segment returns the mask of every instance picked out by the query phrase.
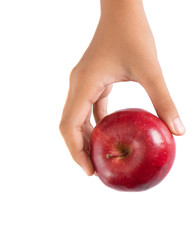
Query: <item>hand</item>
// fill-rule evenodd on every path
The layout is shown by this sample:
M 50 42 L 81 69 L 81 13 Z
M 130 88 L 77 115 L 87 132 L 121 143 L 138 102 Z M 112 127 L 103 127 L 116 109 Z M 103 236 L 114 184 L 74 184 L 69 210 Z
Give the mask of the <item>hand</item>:
M 94 174 L 94 168 L 90 159 L 89 144 L 91 134 L 93 127 L 90 122 L 91 111 L 93 105 L 93 113 L 97 124 L 107 114 L 107 106 L 108 96 L 112 88 L 112 84 L 121 81 L 134 81 L 140 83 L 146 90 L 151 100 L 158 115 L 167 125 L 172 133 L 176 135 L 182 135 L 185 131 L 184 127 L 180 119 L 176 108 L 167 89 L 157 55 L 154 39 L 144 12 L 142 2 L 138 0 L 136 1 L 111 1 L 109 6 L 109 0 L 104 0 L 101 5 L 102 9 L 102 14 L 94 36 L 88 48 L 79 62 L 72 71 L 70 76 L 69 91 L 64 108 L 60 125 L 60 130 L 62 134 L 73 159 L 78 163 L 89 176 Z M 124 7 L 122 3 L 128 2 Z

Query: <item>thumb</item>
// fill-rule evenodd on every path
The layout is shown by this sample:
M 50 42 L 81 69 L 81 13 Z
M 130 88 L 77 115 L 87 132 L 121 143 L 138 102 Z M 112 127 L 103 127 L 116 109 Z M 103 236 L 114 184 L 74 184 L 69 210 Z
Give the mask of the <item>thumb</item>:
M 179 116 L 178 112 L 174 103 L 171 97 L 165 82 L 164 79 L 158 79 L 160 80 L 155 79 L 157 80 L 151 82 L 147 82 L 146 85 L 143 86 L 147 92 L 160 119 L 163 120 L 173 134 L 178 135 L 183 135 L 185 132 L 185 128 Z

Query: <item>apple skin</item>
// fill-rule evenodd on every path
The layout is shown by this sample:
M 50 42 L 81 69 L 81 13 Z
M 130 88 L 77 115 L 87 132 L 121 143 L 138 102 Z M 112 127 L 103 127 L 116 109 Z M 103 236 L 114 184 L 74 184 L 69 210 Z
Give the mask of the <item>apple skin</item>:
M 102 119 L 99 124 L 97 124 L 92 133 L 90 151 L 92 162 L 97 173 L 102 182 L 109 187 L 121 191 L 143 191 L 155 186 L 163 180 L 170 170 L 174 162 L 176 149 L 174 138 L 170 131 L 163 121 L 154 115 L 144 110 L 135 108 L 120 110 L 109 115 Z

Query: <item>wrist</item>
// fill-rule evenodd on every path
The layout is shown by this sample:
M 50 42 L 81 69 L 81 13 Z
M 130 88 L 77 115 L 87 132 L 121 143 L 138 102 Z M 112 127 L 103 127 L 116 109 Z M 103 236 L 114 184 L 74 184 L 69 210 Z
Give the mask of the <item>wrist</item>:
M 131 13 L 136 11 L 139 7 L 143 8 L 142 0 L 100 0 L 101 10 L 101 16 L 104 17 L 109 17 L 113 18 L 114 17 L 118 17 L 122 18 L 124 16 L 130 15 Z

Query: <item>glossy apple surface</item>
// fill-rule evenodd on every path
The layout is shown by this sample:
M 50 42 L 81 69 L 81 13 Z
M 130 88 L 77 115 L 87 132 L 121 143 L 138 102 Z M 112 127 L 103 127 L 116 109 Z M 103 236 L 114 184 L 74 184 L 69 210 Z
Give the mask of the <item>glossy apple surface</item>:
M 105 117 L 93 130 L 91 140 L 91 159 L 98 175 L 102 182 L 109 187 L 123 191 L 141 191 L 146 190 L 156 185 L 163 180 L 170 170 L 174 161 L 175 155 L 175 142 L 173 136 L 164 122 L 152 114 L 142 109 L 125 109 L 113 113 Z

